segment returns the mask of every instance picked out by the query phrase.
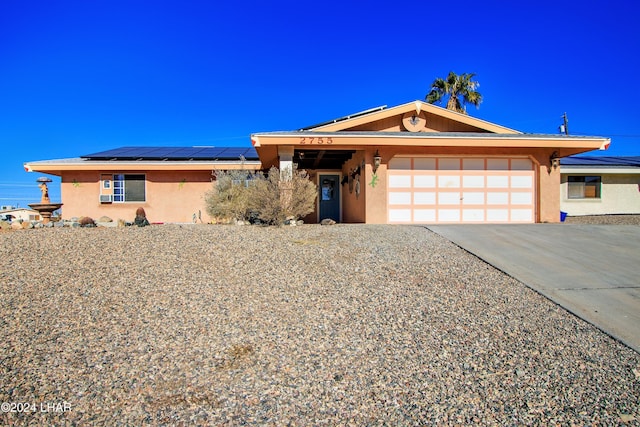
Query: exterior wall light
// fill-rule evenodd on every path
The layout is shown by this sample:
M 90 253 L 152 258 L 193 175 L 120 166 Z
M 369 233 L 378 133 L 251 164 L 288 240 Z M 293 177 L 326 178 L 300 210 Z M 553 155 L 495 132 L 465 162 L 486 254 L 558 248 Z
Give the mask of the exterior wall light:
M 376 151 L 373 158 L 373 173 L 376 174 L 377 170 L 381 164 L 381 157 L 378 150 L 376 150 Z
M 554 171 L 555 170 L 559 167 L 560 163 L 560 159 L 558 151 L 554 151 L 551 155 L 549 159 L 549 163 L 550 165 L 549 170 L 549 174 L 551 171 L 552 167 Z

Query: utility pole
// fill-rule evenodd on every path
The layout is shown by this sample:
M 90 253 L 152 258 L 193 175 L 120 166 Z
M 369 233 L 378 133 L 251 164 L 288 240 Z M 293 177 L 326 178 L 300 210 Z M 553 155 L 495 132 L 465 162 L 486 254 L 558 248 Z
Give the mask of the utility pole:
M 565 135 L 569 135 L 568 126 L 568 122 L 567 113 L 565 112 L 562 117 L 563 119 L 563 124 L 559 126 L 560 133 L 564 133 Z

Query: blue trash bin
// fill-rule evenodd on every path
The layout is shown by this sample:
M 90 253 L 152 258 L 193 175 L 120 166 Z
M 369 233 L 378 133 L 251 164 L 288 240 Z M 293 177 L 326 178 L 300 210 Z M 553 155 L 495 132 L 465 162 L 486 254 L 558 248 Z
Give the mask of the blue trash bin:
M 567 216 L 567 213 L 566 212 L 560 211 L 560 221 L 563 222 L 564 222 Z

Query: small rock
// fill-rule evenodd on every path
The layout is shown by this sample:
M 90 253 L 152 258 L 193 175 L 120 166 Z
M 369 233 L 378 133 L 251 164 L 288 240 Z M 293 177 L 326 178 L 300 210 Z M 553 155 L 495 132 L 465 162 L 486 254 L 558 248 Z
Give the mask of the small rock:
M 327 219 L 323 219 L 320 223 L 322 225 L 333 225 L 337 222 L 329 218 L 325 218 Z
M 621 414 L 620 416 L 620 420 L 625 423 L 628 423 L 636 420 L 636 419 L 633 415 L 629 414 Z
M 133 223 L 139 227 L 143 227 L 145 226 L 150 225 L 150 224 L 146 217 L 146 213 L 144 209 L 145 208 L 139 207 L 136 211 L 136 216 Z
M 110 217 L 106 216 L 101 216 L 98 220 L 98 222 L 113 222 L 113 221 Z
M 81 217 L 79 221 L 80 226 L 87 227 L 91 227 L 95 226 L 95 222 L 92 218 L 88 217 L 84 216 L 86 217 Z

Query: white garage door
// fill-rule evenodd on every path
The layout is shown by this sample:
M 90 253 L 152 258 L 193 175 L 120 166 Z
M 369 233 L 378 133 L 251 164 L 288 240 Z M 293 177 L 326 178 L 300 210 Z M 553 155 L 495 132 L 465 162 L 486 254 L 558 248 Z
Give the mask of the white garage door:
M 535 219 L 534 168 L 531 160 L 527 158 L 471 157 L 395 157 L 389 162 L 388 179 L 388 223 L 533 223 Z

